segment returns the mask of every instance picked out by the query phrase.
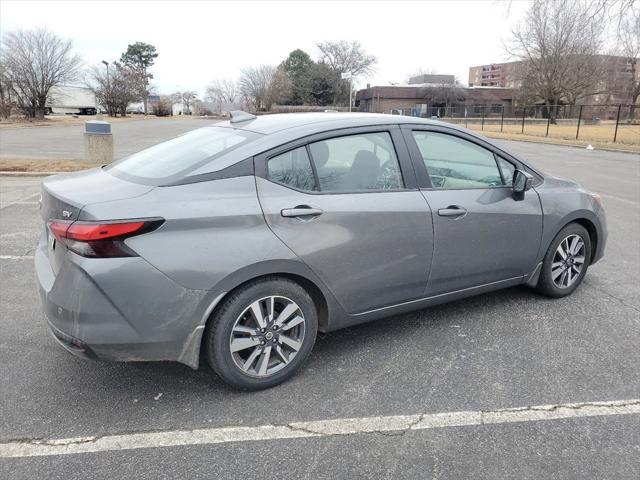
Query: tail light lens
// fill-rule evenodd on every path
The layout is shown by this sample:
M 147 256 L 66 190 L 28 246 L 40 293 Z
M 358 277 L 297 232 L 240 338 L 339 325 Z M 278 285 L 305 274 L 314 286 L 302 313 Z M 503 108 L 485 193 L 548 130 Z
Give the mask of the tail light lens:
M 102 258 L 125 257 L 138 256 L 135 252 L 124 243 L 125 239 L 155 230 L 165 221 L 161 219 L 132 220 L 113 222 L 73 222 L 53 221 L 49 223 L 50 232 L 55 236 L 57 241 L 62 243 L 70 250 L 84 257 Z

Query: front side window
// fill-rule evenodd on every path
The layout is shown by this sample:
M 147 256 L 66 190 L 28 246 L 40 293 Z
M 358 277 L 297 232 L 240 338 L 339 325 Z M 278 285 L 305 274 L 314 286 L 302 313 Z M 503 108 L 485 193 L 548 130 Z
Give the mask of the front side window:
M 310 162 L 305 146 L 295 149 L 271 158 L 267 164 L 268 178 L 273 181 L 279 183 L 301 190 L 307 190 L 312 191 L 317 189 L 315 177 Z
M 494 156 L 492 152 L 471 142 L 451 135 L 434 132 L 414 131 L 413 135 L 427 169 L 433 187 L 440 189 L 473 188 L 485 188 L 505 185 Z
M 512 186 L 513 182 L 513 178 L 515 171 L 515 166 L 511 163 L 507 161 L 500 157 L 497 156 L 505 186 L 506 185 Z
M 321 191 L 338 192 L 346 192 L 364 190 L 390 190 L 403 188 L 403 184 L 398 161 L 392 141 L 388 132 L 379 132 L 375 133 L 358 134 L 328 139 L 310 144 L 309 147 L 319 181 Z
M 159 144 L 127 157 L 108 166 L 105 170 L 115 175 L 145 183 L 160 183 L 180 178 L 217 157 L 258 136 L 250 132 L 218 127 L 204 127 Z

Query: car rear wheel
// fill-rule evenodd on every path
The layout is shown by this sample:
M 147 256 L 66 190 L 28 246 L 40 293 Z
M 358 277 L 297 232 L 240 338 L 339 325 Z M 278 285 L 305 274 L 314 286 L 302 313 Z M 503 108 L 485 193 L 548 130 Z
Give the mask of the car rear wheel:
M 591 256 L 591 244 L 589 235 L 586 229 L 579 224 L 573 223 L 563 228 L 554 239 L 546 253 L 537 287 L 537 291 L 549 297 L 558 298 L 571 294 L 580 284 L 586 274 Z
M 317 333 L 317 312 L 313 301 L 309 295 L 299 284 L 285 278 L 271 277 L 247 284 L 226 298 L 211 320 L 205 339 L 207 361 L 215 372 L 228 384 L 244 390 L 257 390 L 272 387 L 292 377 L 311 353 Z

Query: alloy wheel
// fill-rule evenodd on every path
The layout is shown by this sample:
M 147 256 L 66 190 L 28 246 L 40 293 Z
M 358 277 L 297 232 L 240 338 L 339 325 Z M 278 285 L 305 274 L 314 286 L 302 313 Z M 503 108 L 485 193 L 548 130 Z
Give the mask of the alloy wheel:
M 573 285 L 580 275 L 585 263 L 585 244 L 582 238 L 578 234 L 573 234 L 566 237 L 561 241 L 556 250 L 551 267 L 551 274 L 552 280 L 555 286 L 561 289 L 565 289 Z
M 293 359 L 301 349 L 305 334 L 306 322 L 302 311 L 298 305 L 290 299 L 282 296 L 268 296 L 255 301 L 244 310 L 234 323 L 229 340 L 229 347 L 235 365 L 246 374 L 257 377 L 267 377 L 285 368 Z

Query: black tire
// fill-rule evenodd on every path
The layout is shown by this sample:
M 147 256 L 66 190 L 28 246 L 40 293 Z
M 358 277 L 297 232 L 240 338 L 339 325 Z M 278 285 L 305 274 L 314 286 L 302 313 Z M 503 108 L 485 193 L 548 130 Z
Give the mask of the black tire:
M 205 354 L 209 365 L 229 385 L 244 390 L 259 390 L 269 388 L 288 380 L 298 371 L 310 354 L 316 339 L 318 322 L 315 304 L 306 290 L 292 280 L 274 276 L 253 281 L 236 290 L 226 298 L 210 320 L 205 336 Z M 285 297 L 298 305 L 304 319 L 304 333 L 300 334 L 302 345 L 291 360 L 279 370 L 267 376 L 259 377 L 243 370 L 237 364 L 231 349 L 231 337 L 236 320 L 256 301 L 270 296 Z M 272 340 L 275 349 L 276 340 Z M 263 357 L 259 355 L 258 362 Z
M 536 289 L 539 293 L 552 298 L 560 298 L 571 294 L 581 283 L 587 272 L 591 256 L 591 246 L 590 237 L 586 229 L 578 223 L 571 223 L 563 228 L 556 236 L 550 245 L 545 255 L 540 275 Z M 563 287 L 556 285 L 552 273 L 553 262 L 560 243 L 572 235 L 576 235 L 581 238 L 584 243 L 584 262 L 578 275 L 570 285 Z

